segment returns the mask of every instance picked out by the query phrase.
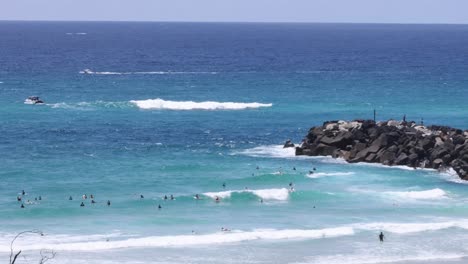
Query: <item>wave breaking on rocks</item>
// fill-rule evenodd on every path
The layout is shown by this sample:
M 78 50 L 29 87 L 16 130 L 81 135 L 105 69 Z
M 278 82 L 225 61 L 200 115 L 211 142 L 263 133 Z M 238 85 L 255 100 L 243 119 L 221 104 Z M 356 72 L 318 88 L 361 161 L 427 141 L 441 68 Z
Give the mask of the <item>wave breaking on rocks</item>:
M 442 170 L 453 168 L 461 179 L 468 180 L 468 130 L 462 130 L 445 126 L 425 126 L 411 122 L 392 120 L 377 122 L 370 120 L 356 120 L 352 121 L 325 121 L 322 126 L 312 127 L 300 145 L 296 148 L 295 155 L 322 156 L 331 156 L 335 158 L 342 158 L 348 162 L 353 163 L 359 162 L 378 163 L 386 165 L 402 165 L 417 168 L 430 168 Z

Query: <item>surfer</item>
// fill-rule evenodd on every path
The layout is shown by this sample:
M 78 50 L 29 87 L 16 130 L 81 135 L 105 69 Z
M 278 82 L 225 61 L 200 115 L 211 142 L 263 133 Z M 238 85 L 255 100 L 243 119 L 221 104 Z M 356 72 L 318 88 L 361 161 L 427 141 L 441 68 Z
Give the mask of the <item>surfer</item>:
M 383 232 L 380 232 L 379 237 L 380 242 L 384 242 L 384 236 Z
M 200 198 L 198 194 L 196 194 L 194 198 L 197 200 L 201 199 Z

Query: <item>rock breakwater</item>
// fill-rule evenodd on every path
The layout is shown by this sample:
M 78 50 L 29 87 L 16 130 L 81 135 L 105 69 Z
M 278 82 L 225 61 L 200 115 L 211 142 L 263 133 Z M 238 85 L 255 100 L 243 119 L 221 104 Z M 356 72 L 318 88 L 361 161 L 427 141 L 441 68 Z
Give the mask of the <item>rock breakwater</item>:
M 468 130 L 462 130 L 444 126 L 425 126 L 411 122 L 392 120 L 377 122 L 370 120 L 356 120 L 352 121 L 325 121 L 322 126 L 312 127 L 300 145 L 296 149 L 296 155 L 323 156 L 331 156 L 335 158 L 342 158 L 351 163 L 359 162 L 378 163 L 386 165 L 404 165 L 416 168 L 432 168 L 441 170 L 451 168 L 455 170 L 461 179 L 468 180 Z

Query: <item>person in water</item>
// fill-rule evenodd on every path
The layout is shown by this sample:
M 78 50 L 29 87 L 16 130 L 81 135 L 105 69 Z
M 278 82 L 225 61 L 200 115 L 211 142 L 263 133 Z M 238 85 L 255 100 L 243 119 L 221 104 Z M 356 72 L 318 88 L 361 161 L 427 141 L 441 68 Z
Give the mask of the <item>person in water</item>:
M 39 200 L 42 200 L 42 196 L 39 196 Z
M 167 200 L 168 198 L 166 194 L 164 197 L 164 200 Z
M 92 199 L 91 202 L 93 204 L 95 204 L 96 203 L 94 199 Z
M 222 185 L 223 189 L 227 188 L 226 187 L 226 184 L 224 182 Z
M 81 202 L 80 207 L 84 207 L 85 206 L 84 202 Z
M 26 194 L 24 190 L 22 190 L 22 195 L 24 196 Z
M 161 211 L 162 207 L 159 203 L 158 208 L 159 211 L 160 209 Z
M 24 204 L 21 204 L 21 208 L 25 208 Z
M 196 194 L 195 197 L 195 199 L 199 200 L 200 198 L 198 194 Z
M 141 194 L 140 193 L 140 198 L 143 199 L 145 197 Z
M 217 203 L 220 202 L 220 199 L 217 195 L 215 199 L 215 200 Z
M 107 201 L 107 206 L 110 206 L 111 204 L 110 200 Z
M 22 200 L 22 197 L 21 196 L 17 196 L 17 200 L 18 202 Z
M 383 232 L 380 232 L 379 237 L 380 242 L 384 242 L 384 236 Z
M 170 198 L 170 200 L 174 200 L 174 197 L 171 193 Z
M 73 200 L 72 196 L 69 196 L 69 199 L 70 201 Z

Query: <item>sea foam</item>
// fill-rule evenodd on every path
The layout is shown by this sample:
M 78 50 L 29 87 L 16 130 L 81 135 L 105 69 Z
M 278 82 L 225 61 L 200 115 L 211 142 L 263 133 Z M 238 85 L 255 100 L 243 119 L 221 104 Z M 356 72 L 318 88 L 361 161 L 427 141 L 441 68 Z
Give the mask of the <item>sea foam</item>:
M 170 101 L 157 98 L 158 99 L 139 100 L 135 100 L 129 101 L 138 107 L 142 109 L 157 109 L 180 110 L 239 110 L 253 108 L 268 107 L 272 106 L 271 102 L 267 104 L 254 102 L 252 103 L 223 102 L 207 101 L 203 102 L 185 101 Z
M 240 193 L 238 194 L 246 193 L 250 193 L 255 195 L 256 196 L 265 200 L 277 200 L 284 201 L 288 199 L 289 197 L 290 192 L 288 189 L 284 188 L 279 188 L 281 189 L 270 189 L 248 190 L 250 189 L 244 190 L 234 190 L 218 192 L 207 192 L 202 194 L 204 195 L 214 199 L 218 197 L 221 199 L 230 198 L 233 193 Z
M 272 229 L 262 229 L 246 231 L 219 232 L 210 234 L 190 235 L 155 236 L 106 241 L 107 240 L 97 241 L 88 241 L 74 242 L 70 243 L 65 238 L 61 243 L 54 240 L 49 241 L 47 237 L 43 237 L 41 243 L 31 243 L 33 244 L 18 243 L 17 247 L 23 250 L 39 250 L 45 248 L 58 251 L 94 251 L 125 248 L 154 247 L 183 247 L 205 245 L 234 243 L 257 240 L 276 240 L 299 239 L 317 239 L 331 237 L 345 236 L 354 234 L 353 229 L 348 227 L 338 227 L 338 228 L 312 229 L 313 230 L 291 229 L 280 230 Z M 11 250 L 7 244 L 0 246 L 0 252 L 8 252 Z
M 385 194 L 391 195 L 400 198 L 410 199 L 423 200 L 427 199 L 430 200 L 438 199 L 447 198 L 447 195 L 445 191 L 439 188 L 435 188 L 435 189 L 420 191 L 409 191 L 389 192 L 385 192 Z

